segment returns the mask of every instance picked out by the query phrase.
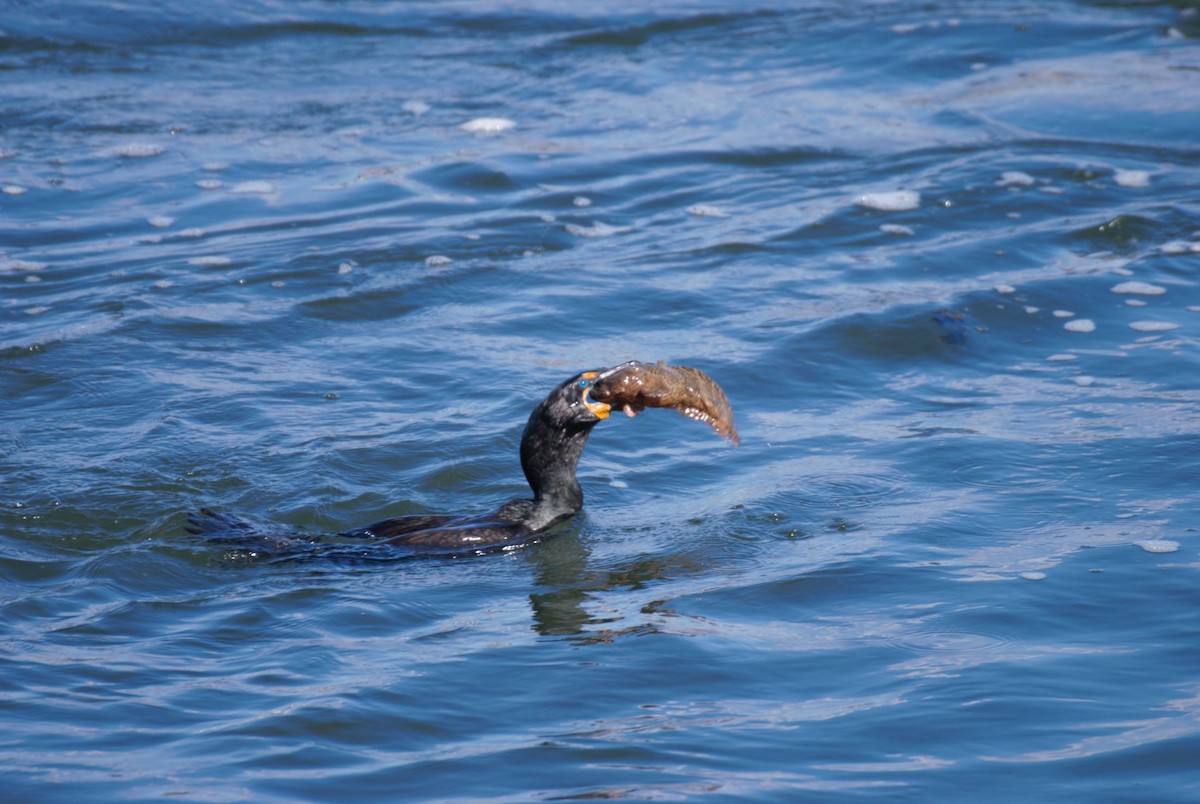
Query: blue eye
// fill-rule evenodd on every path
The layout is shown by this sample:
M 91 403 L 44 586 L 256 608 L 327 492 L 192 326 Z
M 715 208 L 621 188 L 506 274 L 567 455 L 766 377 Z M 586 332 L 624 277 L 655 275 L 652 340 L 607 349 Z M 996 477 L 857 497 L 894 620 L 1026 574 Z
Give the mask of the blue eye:
M 587 388 L 590 382 L 586 379 L 581 379 L 579 383 L 579 387 L 582 388 Z

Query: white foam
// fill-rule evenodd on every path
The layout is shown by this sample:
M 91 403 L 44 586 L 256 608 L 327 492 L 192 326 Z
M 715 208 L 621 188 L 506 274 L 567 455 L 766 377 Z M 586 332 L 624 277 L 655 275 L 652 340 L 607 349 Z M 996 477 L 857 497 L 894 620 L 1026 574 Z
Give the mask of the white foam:
M 146 158 L 158 156 L 164 152 L 164 148 L 157 145 L 145 143 L 129 143 L 124 145 L 118 146 L 111 150 L 111 155 L 124 158 Z
M 1165 254 L 1181 254 L 1186 253 L 1191 250 L 1192 244 L 1185 241 L 1180 241 L 1176 240 L 1163 244 L 1159 247 L 1161 252 Z
M 894 24 L 891 28 L 893 32 L 899 35 L 903 35 L 917 31 L 921 28 L 921 24 L 905 23 L 898 24 Z
M 223 185 L 222 181 L 215 179 L 202 179 L 195 182 L 196 186 L 205 190 L 214 190 L 219 188 Z
M 230 265 L 232 261 L 229 257 L 212 255 L 210 256 L 202 256 L 189 259 L 188 264 L 193 265 L 207 267 L 222 267 Z
M 346 261 L 339 264 L 337 271 L 339 275 L 345 275 L 351 273 L 355 267 L 355 263 L 352 261 Z
M 1180 547 L 1180 543 L 1175 541 L 1162 539 L 1157 539 L 1153 540 L 1140 540 L 1133 543 L 1147 552 L 1154 553 L 1171 553 L 1177 551 Z
M 47 263 L 15 259 L 10 259 L 0 256 L 0 270 L 7 271 L 25 271 L 34 272 L 44 270 L 48 265 Z
M 576 196 L 573 200 L 573 205 L 579 207 L 587 207 L 591 206 L 592 202 L 589 198 L 582 196 Z
M 1142 332 L 1159 332 L 1177 329 L 1180 326 L 1176 323 L 1163 321 L 1143 320 L 1145 321 L 1136 321 L 1129 324 L 1130 328 Z
M 697 217 L 705 217 L 722 218 L 727 217 L 726 213 L 722 210 L 714 206 L 700 204 L 687 207 L 686 212 L 691 215 Z
M 913 236 L 915 233 L 913 229 L 907 226 L 895 224 L 883 224 L 878 228 L 885 233 L 903 236 Z
M 1075 319 L 1064 324 L 1064 329 L 1071 332 L 1082 333 L 1088 333 L 1093 332 L 1096 328 L 1095 323 L 1089 319 Z
M 1117 169 L 1114 174 L 1114 181 L 1117 185 L 1132 188 L 1142 188 L 1150 186 L 1150 173 L 1146 171 Z
M 1082 375 L 1074 378 L 1074 383 L 1079 386 L 1084 387 L 1092 386 L 1095 382 L 1095 377 L 1088 375 Z
M 920 194 L 915 191 L 894 191 L 890 192 L 870 193 L 861 195 L 855 200 L 858 205 L 868 208 L 885 211 L 899 211 L 912 210 L 918 208 L 920 203 Z
M 1110 289 L 1113 293 L 1124 294 L 1157 295 L 1162 295 L 1166 293 L 1166 288 L 1139 281 L 1127 281 L 1114 286 Z
M 426 258 L 425 263 L 426 267 L 439 267 L 448 265 L 453 263 L 453 259 L 444 255 L 432 255 Z
M 6 185 L 0 187 L 0 191 L 7 195 L 16 196 L 22 195 L 28 192 L 26 188 L 16 185 Z
M 222 162 L 209 162 L 202 165 L 202 169 L 209 172 L 219 172 L 224 170 L 228 167 L 228 163 Z
M 1200 313 L 1200 306 L 1193 305 L 1187 307 L 1187 311 L 1195 313 Z
M 46 306 L 36 306 L 24 310 L 25 314 L 32 316 L 41 314 L 51 309 L 50 307 Z
M 205 236 L 205 230 L 195 227 L 191 227 L 181 230 L 178 234 L 179 237 L 190 238 L 199 238 Z
M 566 230 L 571 234 L 578 237 L 592 238 L 605 237 L 629 231 L 629 227 L 615 227 L 599 221 L 589 227 L 573 224 L 566 224 Z
M 1035 179 L 1030 175 L 1021 171 L 1005 171 L 996 183 L 1000 187 L 1017 186 L 1029 186 L 1035 184 Z
M 252 180 L 238 183 L 231 188 L 230 192 L 238 194 L 268 194 L 273 193 L 275 189 L 271 183 L 263 180 Z
M 1041 572 L 1034 572 L 1022 572 L 1020 575 L 1021 578 L 1032 581 L 1036 581 L 1043 580 L 1047 577 L 1045 573 Z
M 1077 359 L 1077 354 L 1059 353 L 1050 356 L 1045 359 L 1048 361 L 1054 361 L 1058 362 L 1065 361 L 1072 361 Z
M 511 129 L 515 127 L 515 122 L 507 118 L 491 117 L 483 117 L 471 120 L 464 123 L 460 126 L 461 130 L 472 133 L 500 133 Z
M 171 226 L 175 221 L 175 219 L 171 217 L 163 215 L 152 215 L 146 220 L 150 225 L 156 228 L 165 228 Z
M 1076 313 L 1070 311 L 1064 310 L 1059 309 L 1052 312 L 1054 316 L 1060 318 L 1068 318 L 1073 317 Z
M 34 274 L 30 274 L 25 277 L 24 281 L 27 283 L 37 283 L 41 281 L 41 278 Z
M 1005 284 L 999 284 L 994 286 L 994 290 L 998 293 L 1003 294 L 1013 294 L 1017 289 L 1013 286 Z
M 1025 306 L 1024 309 L 1027 314 L 1034 314 L 1038 312 L 1040 308 L 1033 306 Z
M 404 102 L 401 106 L 401 110 L 409 114 L 416 116 L 421 116 L 428 112 L 431 108 L 429 104 L 420 100 L 411 100 Z

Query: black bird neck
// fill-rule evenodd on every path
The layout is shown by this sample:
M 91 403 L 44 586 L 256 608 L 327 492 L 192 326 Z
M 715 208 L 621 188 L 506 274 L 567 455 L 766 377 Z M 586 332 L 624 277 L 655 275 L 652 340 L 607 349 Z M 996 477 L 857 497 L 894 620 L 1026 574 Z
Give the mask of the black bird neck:
M 539 404 L 530 416 L 522 436 L 520 451 L 522 468 L 534 495 L 531 510 L 522 516 L 522 523 L 532 530 L 540 530 L 558 520 L 579 512 L 583 505 L 583 493 L 576 477 L 576 468 L 590 432 L 598 420 L 583 422 L 576 420 L 563 398 L 557 392 Z

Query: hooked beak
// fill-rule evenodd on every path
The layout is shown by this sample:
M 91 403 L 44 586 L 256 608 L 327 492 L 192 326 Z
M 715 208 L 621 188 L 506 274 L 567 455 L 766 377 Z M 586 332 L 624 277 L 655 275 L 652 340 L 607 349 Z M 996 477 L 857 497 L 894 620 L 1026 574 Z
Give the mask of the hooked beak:
M 582 389 L 582 401 L 585 406 L 597 419 L 602 420 L 606 419 L 611 413 L 611 406 L 607 403 L 597 401 L 591 398 L 590 393 L 590 388 L 591 382 L 597 378 L 600 374 L 599 372 L 587 372 L 582 375 L 583 379 L 588 381 L 588 386 Z

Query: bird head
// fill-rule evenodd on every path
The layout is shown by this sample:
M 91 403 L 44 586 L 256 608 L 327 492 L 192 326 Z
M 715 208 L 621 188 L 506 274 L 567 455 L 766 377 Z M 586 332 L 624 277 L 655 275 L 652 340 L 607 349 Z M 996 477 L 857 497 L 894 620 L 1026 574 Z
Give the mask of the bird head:
M 594 423 L 605 419 L 610 415 L 611 407 L 608 403 L 595 400 L 591 395 L 592 384 L 605 372 L 604 368 L 581 373 L 561 384 L 557 395 L 565 404 L 566 408 L 570 413 L 570 418 L 585 423 Z

